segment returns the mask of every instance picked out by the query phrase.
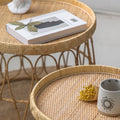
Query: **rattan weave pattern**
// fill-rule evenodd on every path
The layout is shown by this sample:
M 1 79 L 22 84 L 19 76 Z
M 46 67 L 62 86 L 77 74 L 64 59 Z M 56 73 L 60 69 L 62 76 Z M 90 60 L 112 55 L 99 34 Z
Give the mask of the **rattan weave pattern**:
M 68 50 L 77 46 L 84 42 L 90 38 L 94 32 L 96 24 L 96 19 L 94 13 L 89 7 L 82 3 L 76 0 L 33 0 L 32 3 L 32 5 L 28 13 L 21 15 L 16 15 L 11 13 L 8 9 L 7 5 L 0 5 L 0 36 L 0 52 L 5 53 L 19 54 L 30 55 L 36 55 L 40 54 L 43 55 L 58 52 Z M 79 17 L 87 21 L 88 25 L 87 26 L 87 30 L 84 32 L 67 37 L 44 44 L 38 44 L 24 45 L 17 40 L 6 32 L 6 30 L 5 25 L 10 22 L 13 21 L 19 21 L 19 20 L 28 18 L 54 11 L 61 9 L 63 9 L 63 8 L 74 14 Z
M 77 97 L 78 97 L 80 92 L 83 88 L 83 86 L 88 86 L 86 85 L 92 84 L 98 86 L 102 80 L 110 78 L 120 79 L 120 69 L 110 67 L 102 66 L 81 66 L 77 67 L 73 67 L 57 71 L 45 77 L 35 86 L 33 91 L 31 95 L 31 110 L 36 120 L 40 120 L 41 117 L 45 120 L 119 120 L 120 118 L 120 117 L 111 117 L 105 116 L 99 113 L 97 107 L 97 102 L 87 102 L 79 101 Z

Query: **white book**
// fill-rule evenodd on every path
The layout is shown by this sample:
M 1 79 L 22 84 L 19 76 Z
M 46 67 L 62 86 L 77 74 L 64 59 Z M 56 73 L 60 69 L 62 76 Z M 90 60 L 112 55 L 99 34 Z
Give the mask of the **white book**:
M 24 44 L 31 44 L 44 43 L 50 41 L 67 36 L 84 31 L 87 27 L 85 26 L 87 25 L 86 21 L 83 20 L 67 11 L 63 9 L 61 10 L 60 10 L 46 14 L 30 18 L 18 21 L 18 22 L 23 23 L 19 25 L 17 24 L 13 24 L 13 22 L 6 24 L 6 28 L 7 32 L 13 36 L 17 39 Z M 32 23 L 34 24 L 31 24 Z

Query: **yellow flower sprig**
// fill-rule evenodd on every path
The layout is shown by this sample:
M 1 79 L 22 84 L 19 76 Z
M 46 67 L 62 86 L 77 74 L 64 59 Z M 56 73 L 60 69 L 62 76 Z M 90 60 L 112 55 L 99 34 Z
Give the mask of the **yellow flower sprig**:
M 96 96 L 98 93 L 97 89 L 91 84 L 89 85 L 85 87 L 84 88 L 83 86 L 84 90 L 80 91 L 80 96 L 78 98 L 79 100 L 88 101 L 93 101 L 97 100 Z

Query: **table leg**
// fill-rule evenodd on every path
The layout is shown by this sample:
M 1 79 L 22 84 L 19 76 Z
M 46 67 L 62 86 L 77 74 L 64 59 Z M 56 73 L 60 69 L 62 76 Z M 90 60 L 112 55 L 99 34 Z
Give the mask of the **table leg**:
M 0 93 L 0 100 L 1 100 L 0 102 L 4 101 L 13 103 L 16 111 L 18 120 L 20 120 L 21 117 L 17 106 L 17 103 L 22 103 L 26 104 L 24 103 L 28 104 L 26 106 L 24 117 L 23 120 L 25 120 L 28 108 L 29 103 L 29 99 L 27 100 L 19 100 L 15 98 L 12 88 L 13 85 L 11 85 L 13 81 L 18 80 L 16 79 L 17 75 L 19 75 L 22 70 L 21 69 L 23 66 L 21 60 L 21 58 L 23 58 L 27 60 L 30 64 L 31 66 L 31 70 L 33 70 L 33 67 L 31 62 L 27 57 L 23 56 L 19 56 L 15 55 L 11 57 L 7 60 L 5 58 L 3 54 L 0 54 L 1 56 L 0 66 L 1 70 L 0 68 L 1 76 L 2 80 L 0 82 L 1 86 Z M 16 57 L 20 57 L 20 66 L 21 64 L 20 68 L 17 73 L 14 77 L 10 77 L 9 70 L 9 65 L 12 60 L 16 58 Z M 6 83 L 8 86 L 9 91 L 10 95 L 10 98 L 5 97 L 7 98 L 5 98 L 3 95 L 3 91 L 5 88 Z M 29 94 L 30 94 L 32 89 L 33 85 L 34 78 L 34 72 L 32 72 L 33 74 L 30 76 L 32 76 L 31 81 L 31 85 Z M 2 70 L 2 66 L 3 68 L 5 70 Z M 14 117 L 15 112 L 13 115 Z M 6 115 L 8 112 L 7 110 L 7 112 Z M 1 115 L 0 117 L 1 119 Z
M 2 99 L 2 93 L 4 88 L 5 82 L 5 78 L 6 74 L 2 74 L 5 73 L 2 69 L 2 65 L 3 63 L 5 67 L 6 63 L 4 56 L 2 56 L 4 55 L 0 53 L 1 58 L 0 61 L 0 72 L 1 76 L 0 85 L 1 85 L 0 92 L 0 102 Z
M 94 52 L 93 41 L 91 37 L 90 40 L 89 40 L 82 45 L 70 50 L 61 52 L 57 57 L 53 54 L 45 55 L 40 55 L 35 59 L 34 60 L 34 64 L 32 60 L 29 56 L 19 55 L 12 55 L 8 58 L 5 57 L 2 53 L 0 54 L 1 58 L 0 63 L 0 69 L 1 77 L 2 81 L 0 81 L 0 86 L 1 84 L 0 91 L 0 102 L 4 101 L 13 103 L 17 114 L 17 119 L 19 120 L 23 119 L 24 120 L 28 119 L 32 120 L 34 118 L 27 118 L 27 112 L 29 109 L 29 96 L 35 83 L 42 77 L 47 74 L 53 71 L 53 68 L 56 70 L 66 67 L 71 66 L 69 63 L 73 62 L 73 65 L 81 65 L 86 64 L 86 60 L 88 64 L 95 64 L 95 59 Z M 27 95 L 26 96 L 26 91 L 23 91 L 23 92 L 25 95 L 25 99 L 16 97 L 16 94 L 19 95 L 19 93 L 15 93 L 20 91 L 16 91 L 17 87 L 12 85 L 15 83 L 13 82 L 22 82 L 19 80 L 28 80 L 29 84 L 30 82 L 29 87 Z M 10 65 L 15 59 L 17 60 L 16 64 L 18 64 L 14 67 L 16 67 L 16 70 L 13 71 L 9 70 L 11 65 Z M 10 94 L 9 98 L 3 96 L 3 92 L 5 88 L 6 84 Z M 20 112 L 18 107 L 18 103 L 23 104 L 24 104 L 25 108 L 25 110 L 24 114 Z M 54 66 L 52 68 L 47 66 L 47 62 L 51 60 L 52 62 L 53 60 Z M 16 87 L 14 91 L 12 87 Z M 26 65 L 29 65 L 29 67 L 26 67 Z M 26 86 L 23 84 L 22 84 L 22 86 Z M 22 92 L 22 88 L 20 89 Z M 14 61 L 13 64 L 14 66 Z M 19 65 L 19 68 L 17 68 L 18 67 Z M 25 105 L 26 103 L 26 107 Z
M 83 44 L 82 48 L 83 48 L 81 51 L 81 45 L 77 47 L 76 52 L 77 50 L 77 64 L 75 65 L 82 65 L 86 64 L 86 58 L 89 65 L 90 64 L 96 64 L 95 60 L 95 56 L 94 49 L 93 41 L 92 37 L 84 43 Z
M 96 64 L 95 55 L 94 46 L 93 42 L 93 38 L 92 37 L 90 38 L 92 50 L 93 59 L 93 63 L 91 64 Z

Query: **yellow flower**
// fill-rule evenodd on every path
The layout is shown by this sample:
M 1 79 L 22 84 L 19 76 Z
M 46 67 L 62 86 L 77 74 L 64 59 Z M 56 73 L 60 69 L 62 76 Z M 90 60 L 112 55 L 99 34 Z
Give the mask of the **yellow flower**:
M 96 93 L 95 87 L 91 84 L 89 85 L 85 87 L 84 86 L 84 90 L 80 91 L 80 96 L 77 98 L 80 100 L 86 101 L 90 101 L 95 97 Z

